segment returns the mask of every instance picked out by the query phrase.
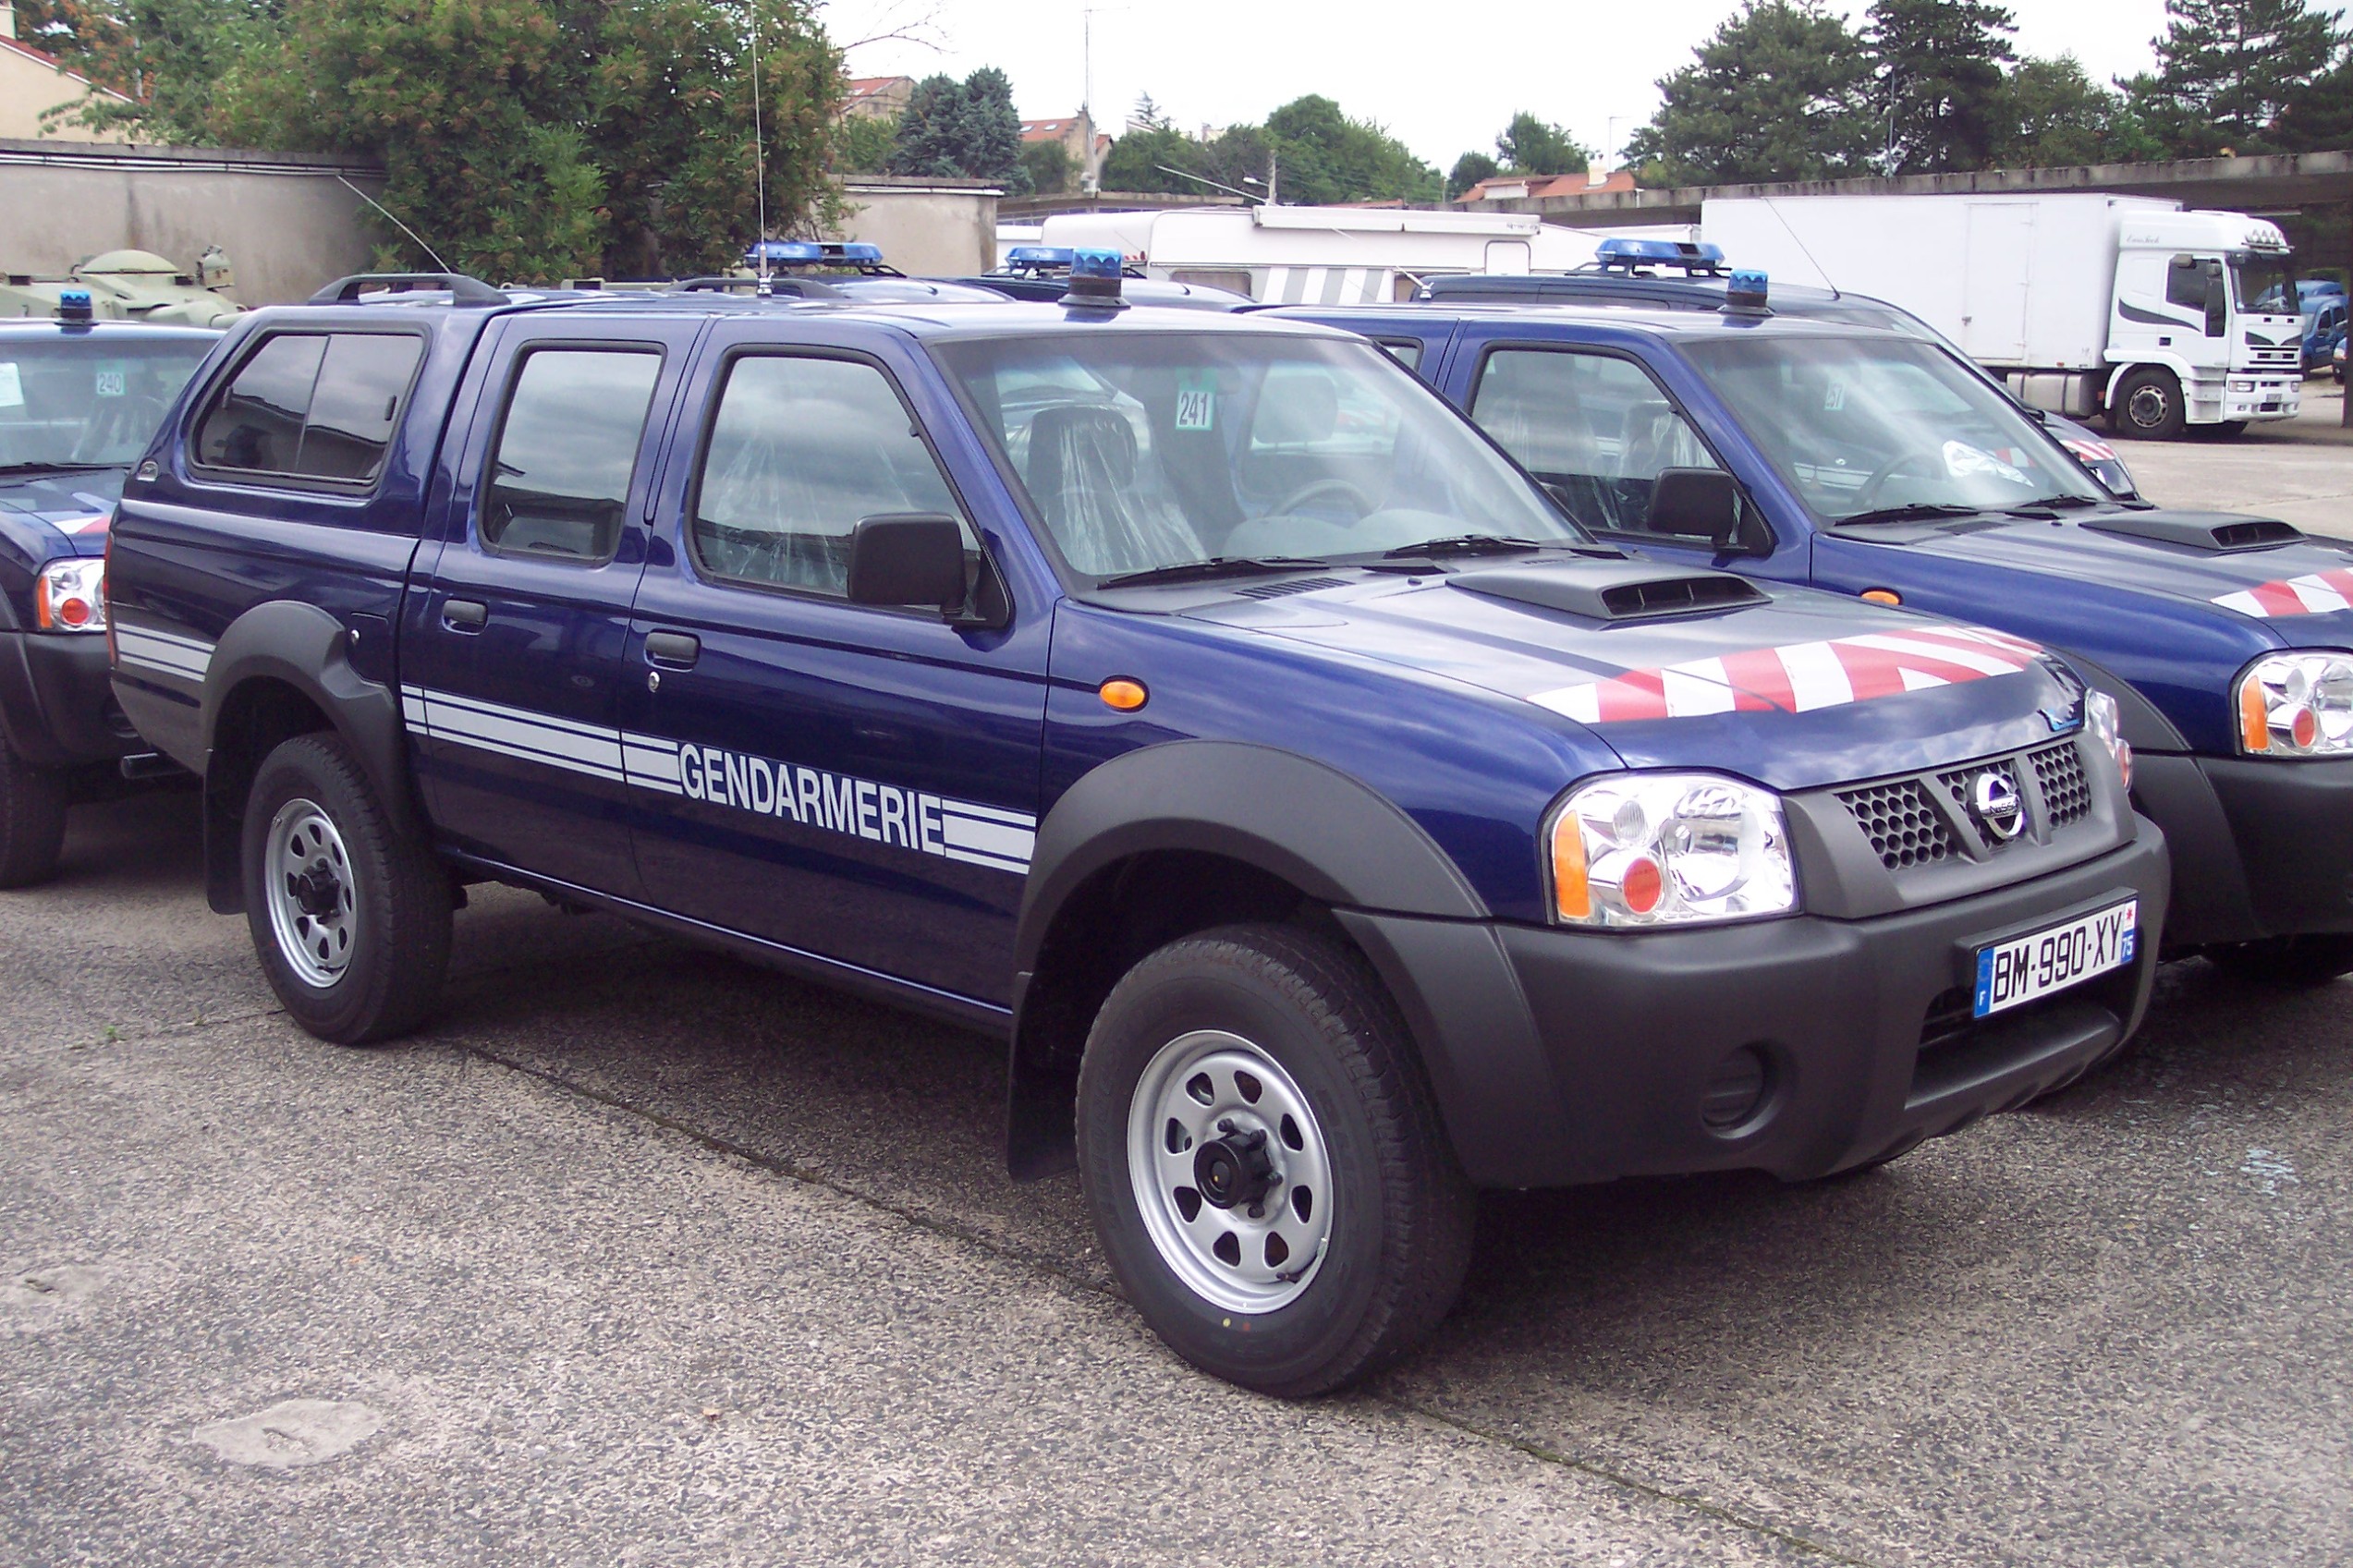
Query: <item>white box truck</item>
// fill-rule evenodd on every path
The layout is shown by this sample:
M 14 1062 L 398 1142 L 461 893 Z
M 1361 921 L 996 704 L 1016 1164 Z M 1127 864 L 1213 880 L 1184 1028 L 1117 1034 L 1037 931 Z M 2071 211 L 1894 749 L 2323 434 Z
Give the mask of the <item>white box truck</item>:
M 1591 262 L 1600 235 L 1543 223 L 1532 214 L 1262 204 L 1053 215 L 1044 218 L 1040 243 L 1050 246 L 1115 248 L 1148 276 L 1219 287 L 1267 303 L 1351 304 L 1407 299 L 1427 276 L 1447 273 L 1514 273 L 1564 270 Z
M 2286 240 L 2275 224 L 2241 213 L 2183 210 L 2178 202 L 2148 198 L 2074 194 L 1750 198 L 1711 200 L 1702 204 L 1702 237 L 1722 248 L 1729 265 L 1764 270 L 1774 278 L 1877 297 L 1922 317 L 2032 405 L 2080 418 L 2104 413 L 2119 434 L 2163 439 L 2192 424 L 2231 431 L 2298 413 L 2302 374 L 2295 291 Z

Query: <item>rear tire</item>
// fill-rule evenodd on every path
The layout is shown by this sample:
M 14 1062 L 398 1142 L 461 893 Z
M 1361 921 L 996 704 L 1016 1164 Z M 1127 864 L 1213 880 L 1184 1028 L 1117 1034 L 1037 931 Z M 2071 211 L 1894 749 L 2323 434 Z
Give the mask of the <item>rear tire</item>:
M 1131 1303 L 1169 1346 L 1203 1371 L 1270 1395 L 1301 1398 L 1336 1389 L 1398 1357 L 1432 1331 L 1452 1307 L 1469 1262 L 1475 1197 L 1444 1136 L 1401 1017 L 1364 960 L 1333 942 L 1289 927 L 1232 926 L 1177 940 L 1143 959 L 1114 988 L 1091 1029 L 1078 1085 L 1078 1135 L 1082 1183 L 1104 1250 Z
M 48 880 L 56 869 L 64 841 L 67 801 L 66 779 L 55 772 L 36 768 L 0 739 L 0 889 L 23 887 Z
M 2180 383 L 2172 371 L 2161 368 L 2146 367 L 2130 371 L 2118 385 L 2109 413 L 2111 427 L 2117 434 L 2133 439 L 2171 440 L 2179 438 L 2186 428 L 2186 410 Z
M 2207 949 L 2205 955 L 2225 972 L 2247 982 L 2298 988 L 2323 985 L 2353 970 L 2353 933 L 2318 933 L 2271 938 Z
M 405 1034 L 423 1020 L 438 1000 L 451 944 L 453 899 L 448 873 L 425 844 L 398 833 L 347 745 L 329 732 L 298 736 L 276 747 L 258 771 L 245 808 L 240 855 L 250 930 L 271 987 L 299 1026 L 322 1039 L 356 1046 Z

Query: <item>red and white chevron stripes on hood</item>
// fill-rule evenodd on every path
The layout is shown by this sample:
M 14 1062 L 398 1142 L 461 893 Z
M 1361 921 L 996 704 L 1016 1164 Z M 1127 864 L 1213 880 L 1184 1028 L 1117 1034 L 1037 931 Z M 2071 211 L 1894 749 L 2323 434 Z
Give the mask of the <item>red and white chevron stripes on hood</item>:
M 2353 608 L 2353 569 L 2331 569 L 2289 579 L 2271 581 L 2213 598 L 2212 602 L 2255 618 L 2263 619 L 2339 612 Z
M 1896 633 L 1882 633 L 1755 650 L 1656 669 L 1632 670 L 1615 677 L 1535 693 L 1530 700 L 1587 724 L 1672 718 L 1731 711 L 1804 711 L 2023 671 L 2042 650 L 2030 642 L 1985 627 L 1930 626 Z

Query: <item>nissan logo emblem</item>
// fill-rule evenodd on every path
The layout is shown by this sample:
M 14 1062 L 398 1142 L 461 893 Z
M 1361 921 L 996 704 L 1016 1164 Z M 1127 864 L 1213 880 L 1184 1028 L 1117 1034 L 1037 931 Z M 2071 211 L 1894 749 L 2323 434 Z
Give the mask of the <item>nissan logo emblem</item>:
M 1970 788 L 1970 811 L 1990 838 L 2000 844 L 2016 840 L 2025 826 L 2025 809 L 2018 787 L 2006 771 L 1990 770 L 1978 775 Z

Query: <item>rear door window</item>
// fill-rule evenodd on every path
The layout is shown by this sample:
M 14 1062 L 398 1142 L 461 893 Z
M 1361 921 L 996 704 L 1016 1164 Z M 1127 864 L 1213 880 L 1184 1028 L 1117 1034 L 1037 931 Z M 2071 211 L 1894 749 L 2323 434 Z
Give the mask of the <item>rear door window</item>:
M 482 543 L 492 551 L 595 565 L 614 559 L 621 534 L 634 468 L 663 357 L 657 348 L 553 348 L 533 349 L 522 358 L 486 468 L 479 527 Z
M 380 474 L 398 415 L 422 354 L 422 340 L 412 334 L 286 333 L 270 335 L 245 361 L 199 421 L 195 446 L 198 466 L 232 473 L 357 485 L 371 483 Z

